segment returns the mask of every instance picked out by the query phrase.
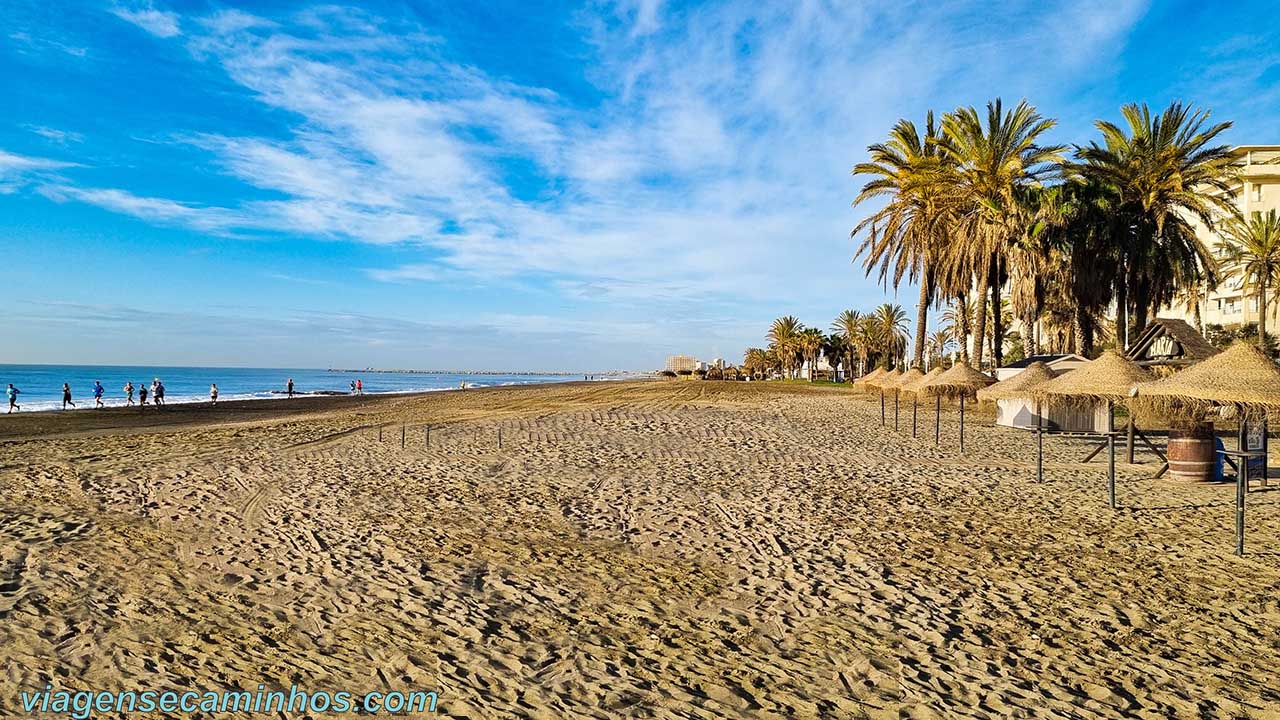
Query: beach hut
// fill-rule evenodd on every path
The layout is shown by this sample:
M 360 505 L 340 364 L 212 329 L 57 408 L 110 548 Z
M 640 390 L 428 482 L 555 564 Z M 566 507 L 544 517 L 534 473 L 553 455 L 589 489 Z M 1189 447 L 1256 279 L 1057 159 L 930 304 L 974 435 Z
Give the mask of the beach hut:
M 1142 367 L 1186 367 L 1208 359 L 1221 352 L 1190 325 L 1181 319 L 1157 318 L 1151 322 L 1126 350 L 1126 355 Z
M 894 401 L 894 430 L 898 432 L 899 426 L 899 407 L 903 387 L 924 377 L 924 373 L 917 367 L 913 366 L 898 377 L 893 385 L 886 387 L 886 390 L 893 393 Z
M 1213 441 L 1212 425 L 1204 421 L 1225 410 L 1240 419 L 1239 443 L 1235 455 L 1239 460 L 1236 494 L 1237 554 L 1243 554 L 1244 530 L 1244 504 L 1251 462 L 1260 460 L 1261 476 L 1266 481 L 1266 414 L 1280 410 L 1280 371 L 1272 360 L 1252 344 L 1240 340 L 1223 352 L 1164 379 L 1139 385 L 1133 390 L 1134 402 L 1155 408 L 1167 416 L 1191 425 L 1203 437 L 1206 424 L 1209 443 Z M 1171 469 L 1175 461 L 1173 432 L 1171 432 L 1169 462 Z
M 964 364 L 957 364 L 921 387 L 922 394 L 935 397 L 935 443 L 940 442 L 940 407 L 942 397 L 959 398 L 960 407 L 959 448 L 963 454 L 964 448 L 964 418 L 966 398 L 974 398 L 978 390 L 994 383 L 992 378 Z
M 1154 379 L 1150 372 L 1129 360 L 1115 350 L 1108 350 L 1096 360 L 1054 379 L 1035 386 L 1031 392 L 1035 399 L 1052 407 L 1079 408 L 1091 411 L 1095 418 L 1094 427 L 1084 433 L 1091 436 L 1105 436 L 1106 441 L 1085 458 L 1086 463 L 1105 447 L 1109 453 L 1109 499 L 1111 507 L 1115 507 L 1114 441 L 1115 435 L 1112 420 L 1112 404 L 1127 401 L 1134 386 Z M 1143 435 L 1144 440 L 1152 450 L 1160 454 Z M 1077 431 L 1062 430 L 1068 434 Z M 1097 416 L 1101 407 L 1101 417 Z
M 928 372 L 923 374 L 916 379 L 903 382 L 899 387 L 899 395 L 905 394 L 910 396 L 913 402 L 912 423 L 912 438 L 917 437 L 917 411 L 919 398 L 922 386 L 939 376 L 945 369 L 938 364 Z

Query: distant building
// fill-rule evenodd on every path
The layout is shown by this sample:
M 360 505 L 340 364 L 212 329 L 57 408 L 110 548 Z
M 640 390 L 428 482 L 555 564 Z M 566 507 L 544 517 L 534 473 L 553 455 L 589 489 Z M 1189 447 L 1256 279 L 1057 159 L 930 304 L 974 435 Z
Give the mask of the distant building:
M 711 361 L 711 366 L 723 370 L 725 366 L 725 361 L 721 358 L 716 358 Z
M 1033 355 L 1021 360 L 996 369 L 996 380 L 1001 381 L 1011 378 L 1036 361 L 1045 363 L 1051 370 L 1058 374 L 1074 369 L 1090 361 L 1086 358 L 1072 353 L 1064 354 L 1047 354 Z
M 679 372 L 683 371 L 692 372 L 701 368 L 705 369 L 705 365 L 696 358 L 685 355 L 674 355 L 668 357 L 666 361 L 666 369 L 673 372 Z
M 1240 176 L 1235 188 L 1235 206 L 1247 219 L 1255 212 L 1265 213 L 1271 210 L 1280 211 L 1280 145 L 1243 145 L 1234 149 Z M 1187 297 L 1177 300 L 1167 309 L 1158 313 L 1163 317 L 1176 317 L 1194 322 L 1195 307 L 1198 303 L 1203 324 L 1228 326 L 1258 322 L 1259 311 L 1255 292 L 1245 292 L 1238 277 L 1220 285 L 1198 299 Z M 1196 219 L 1192 221 L 1202 242 L 1220 259 L 1224 255 L 1217 250 L 1217 245 L 1225 239 L 1217 232 L 1212 232 Z M 1269 329 L 1280 327 L 1280 307 L 1274 305 L 1266 309 Z

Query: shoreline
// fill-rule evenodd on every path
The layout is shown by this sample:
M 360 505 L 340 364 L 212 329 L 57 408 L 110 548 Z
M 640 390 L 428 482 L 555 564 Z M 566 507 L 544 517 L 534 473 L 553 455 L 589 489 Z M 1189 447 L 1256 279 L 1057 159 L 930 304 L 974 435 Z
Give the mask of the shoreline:
M 175 402 L 160 408 L 153 406 L 110 406 L 100 409 L 85 407 L 64 411 L 55 409 L 24 411 L 0 415 L 0 441 L 146 430 L 162 430 L 246 422 L 268 422 L 342 410 L 365 411 L 378 409 L 389 403 L 444 394 L 485 393 L 551 386 L 598 385 L 598 381 L 566 380 L 525 384 L 499 385 L 471 388 L 464 391 L 454 388 L 399 392 L 368 393 L 363 395 L 297 394 L 292 398 L 280 397 L 226 400 L 214 404 L 206 401 Z

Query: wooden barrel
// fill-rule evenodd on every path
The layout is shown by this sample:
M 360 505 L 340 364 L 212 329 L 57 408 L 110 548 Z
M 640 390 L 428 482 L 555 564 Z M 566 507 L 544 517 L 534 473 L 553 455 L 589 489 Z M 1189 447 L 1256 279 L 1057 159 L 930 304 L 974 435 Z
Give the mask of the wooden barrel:
M 1213 480 L 1216 462 L 1215 441 L 1212 423 L 1189 423 L 1175 426 L 1170 429 L 1168 445 L 1169 476 L 1174 479 L 1200 482 Z

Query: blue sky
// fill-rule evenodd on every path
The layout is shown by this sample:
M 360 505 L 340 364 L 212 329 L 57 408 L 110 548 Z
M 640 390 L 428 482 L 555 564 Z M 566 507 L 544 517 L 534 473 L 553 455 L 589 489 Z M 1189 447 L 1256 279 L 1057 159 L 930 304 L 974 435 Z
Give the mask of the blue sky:
M 840 309 L 872 307 L 887 294 L 850 262 L 858 180 L 848 173 L 897 118 L 1023 96 L 1060 121 L 1055 141 L 1087 142 L 1096 118 L 1116 119 L 1122 102 L 1190 100 L 1237 124 L 1227 139 L 1237 143 L 1280 143 L 1280 38 L 1268 5 L 1102 1 L 1011 3 L 673 3 L 656 0 L 578 5 L 551 3 L 222 3 L 131 0 L 66 2 L 0 0 L 6 21 L 0 45 L 0 245 L 7 270 L 0 297 L 7 312 L 0 362 L 118 363 L 585 370 L 655 367 L 675 352 L 738 359 L 777 315 L 792 314 L 825 329 Z M 915 293 L 904 287 L 895 298 L 911 312 Z

